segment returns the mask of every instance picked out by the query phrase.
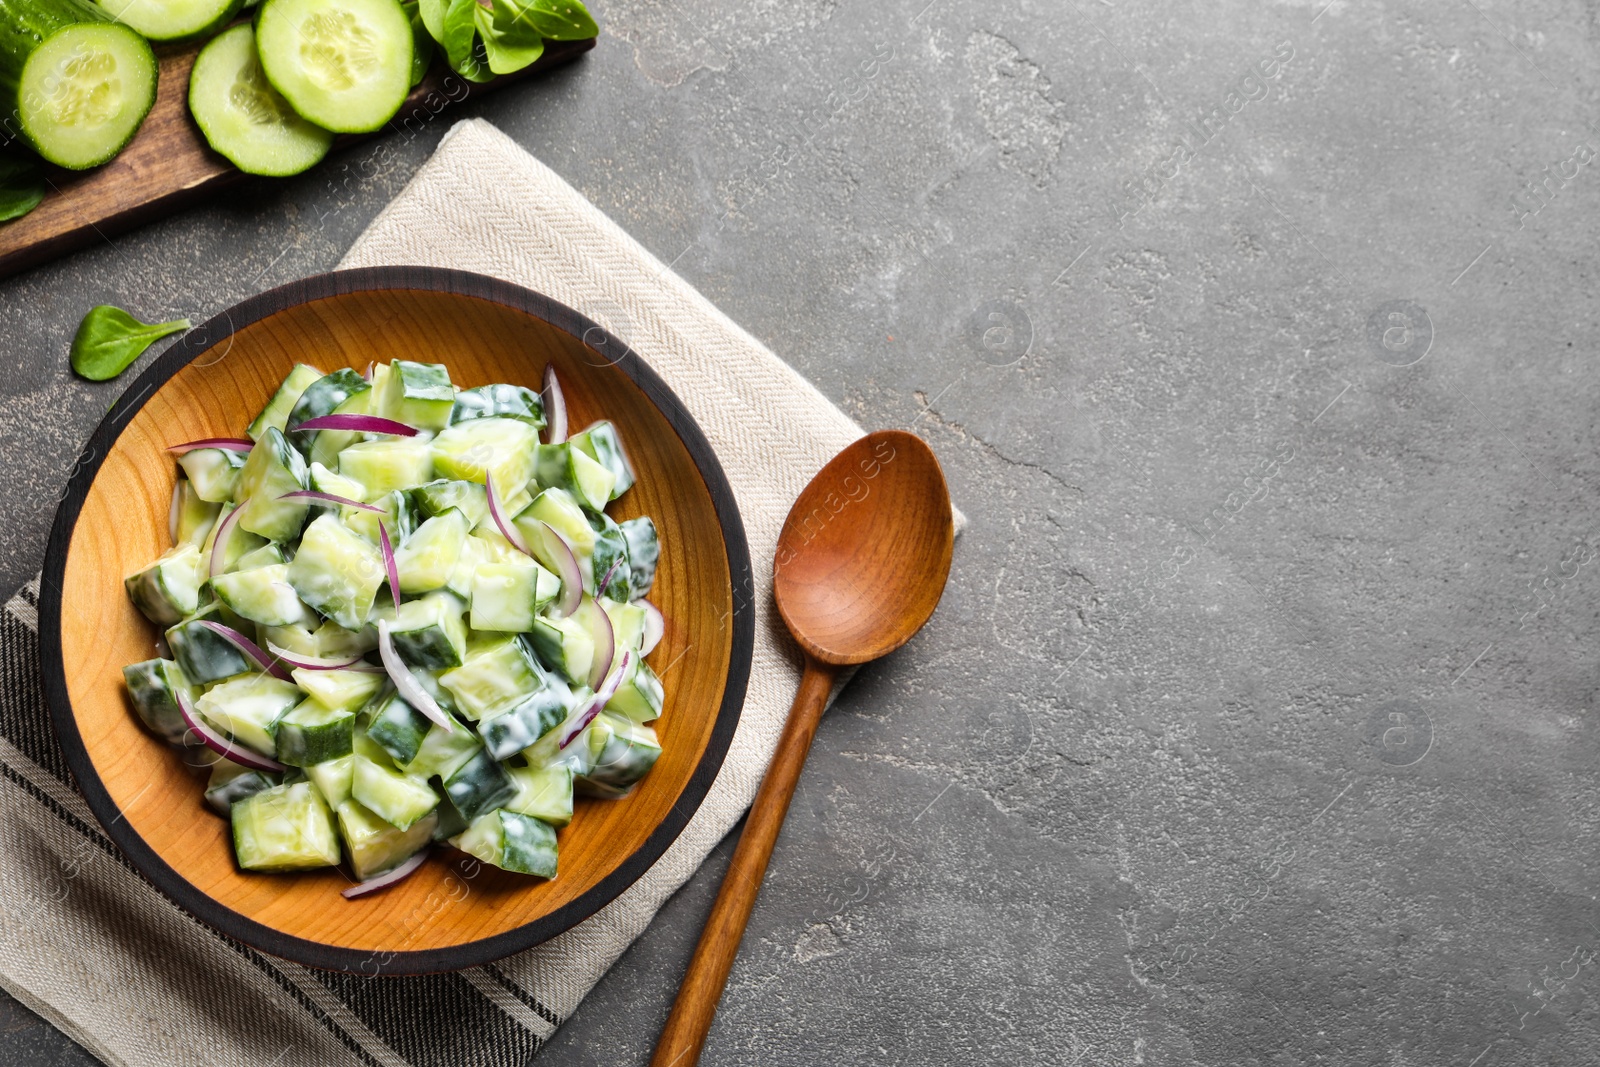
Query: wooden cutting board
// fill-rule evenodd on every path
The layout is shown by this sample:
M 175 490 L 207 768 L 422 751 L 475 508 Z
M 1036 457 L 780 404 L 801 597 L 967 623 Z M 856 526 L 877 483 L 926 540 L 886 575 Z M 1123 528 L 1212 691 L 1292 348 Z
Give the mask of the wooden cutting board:
M 250 179 L 209 148 L 187 110 L 189 74 L 199 48 L 192 47 L 161 54 L 158 99 L 134 141 L 110 163 L 89 172 L 73 172 L 51 167 L 47 176 L 53 189 L 31 214 L 0 226 L 0 277 L 8 276 L 200 202 L 223 189 Z M 336 150 L 389 132 L 418 132 L 459 103 L 574 60 L 596 44 L 592 39 L 566 42 L 547 41 L 543 56 L 525 70 L 480 84 L 469 83 L 438 61 L 385 130 L 375 134 L 341 136 L 335 143 Z

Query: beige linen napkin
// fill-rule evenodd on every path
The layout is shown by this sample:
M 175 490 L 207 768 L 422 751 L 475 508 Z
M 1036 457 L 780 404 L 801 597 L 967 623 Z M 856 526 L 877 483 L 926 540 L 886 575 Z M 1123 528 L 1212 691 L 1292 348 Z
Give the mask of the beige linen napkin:
M 470 120 L 451 129 L 432 158 L 356 243 L 341 267 L 422 264 L 475 271 L 522 284 L 575 308 L 625 340 L 673 388 L 708 436 L 732 485 L 745 525 L 757 587 L 754 662 L 740 726 L 719 776 L 695 817 L 660 861 L 606 909 L 544 945 L 494 964 L 446 975 L 380 980 L 312 971 L 231 942 L 181 912 L 134 873 L 77 796 L 53 739 L 38 682 L 37 580 L 16 595 L 0 618 L 0 984 L 111 1065 L 229 1064 L 238 1065 L 342 1064 L 512 1067 L 526 1062 L 738 820 L 751 801 L 773 751 L 798 681 L 800 663 L 775 614 L 767 585 L 778 533 L 791 503 L 823 463 L 862 432 L 809 384 L 649 253 L 565 182 L 487 123 Z

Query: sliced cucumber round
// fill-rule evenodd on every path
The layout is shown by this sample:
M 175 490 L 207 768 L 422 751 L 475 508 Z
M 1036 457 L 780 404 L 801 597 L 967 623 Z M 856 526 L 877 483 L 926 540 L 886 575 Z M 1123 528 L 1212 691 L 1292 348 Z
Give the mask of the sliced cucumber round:
M 147 41 L 130 28 L 110 21 L 97 7 L 46 0 L 18 17 L 19 2 L 0 5 L 0 14 L 17 17 L 24 31 L 8 34 L 0 42 L 0 85 L 5 86 L 24 138 L 46 160 L 69 169 L 86 169 L 109 161 L 134 137 L 154 102 L 158 77 L 157 61 Z
M 98 0 L 99 5 L 115 19 L 153 41 L 176 41 L 206 36 L 219 30 L 235 17 L 244 5 L 242 0 Z
M 258 58 L 254 29 L 246 23 L 225 31 L 206 45 L 197 58 L 190 78 L 189 109 L 212 147 L 246 173 L 267 176 L 286 176 L 301 173 L 324 158 L 332 144 L 333 134 L 301 118 L 267 80 Z
M 413 43 L 410 21 L 397 0 L 265 0 L 256 25 L 258 53 L 267 78 L 301 116 L 326 129 L 344 133 L 370 132 L 379 129 L 397 113 L 409 93 Z

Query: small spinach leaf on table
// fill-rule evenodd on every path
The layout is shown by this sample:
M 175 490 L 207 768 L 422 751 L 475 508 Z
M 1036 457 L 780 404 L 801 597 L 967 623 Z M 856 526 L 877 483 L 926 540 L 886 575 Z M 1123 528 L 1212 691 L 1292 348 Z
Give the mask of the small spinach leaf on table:
M 116 306 L 102 305 L 91 309 L 81 322 L 71 347 L 71 367 L 78 375 L 93 381 L 102 381 L 116 377 L 158 340 L 190 328 L 192 324 L 187 318 L 156 324 L 145 324 Z

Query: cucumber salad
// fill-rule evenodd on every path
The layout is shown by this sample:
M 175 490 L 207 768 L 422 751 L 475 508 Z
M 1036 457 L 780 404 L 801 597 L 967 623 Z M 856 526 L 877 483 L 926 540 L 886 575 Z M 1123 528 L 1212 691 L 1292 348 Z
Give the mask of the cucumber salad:
M 236 862 L 246 871 L 281 872 L 348 864 L 351 898 L 397 882 L 421 865 L 431 847 L 443 842 L 505 870 L 548 878 L 557 875 L 558 831 L 572 819 L 574 794 L 622 797 L 650 770 L 662 750 L 652 724 L 662 712 L 663 686 L 646 659 L 664 634 L 664 617 L 648 600 L 660 551 L 655 525 L 648 516 L 617 522 L 605 511 L 635 480 L 616 427 L 603 420 L 570 437 L 559 381 L 547 368 L 542 393 L 508 383 L 458 389 L 441 365 L 399 360 L 361 372 L 296 366 L 242 438 L 193 441 L 171 447 L 181 469 L 169 516 L 173 547 L 125 581 L 128 595 L 163 632 L 162 656 L 123 669 L 133 707 L 143 722 L 208 774 L 204 801 L 231 824 Z

